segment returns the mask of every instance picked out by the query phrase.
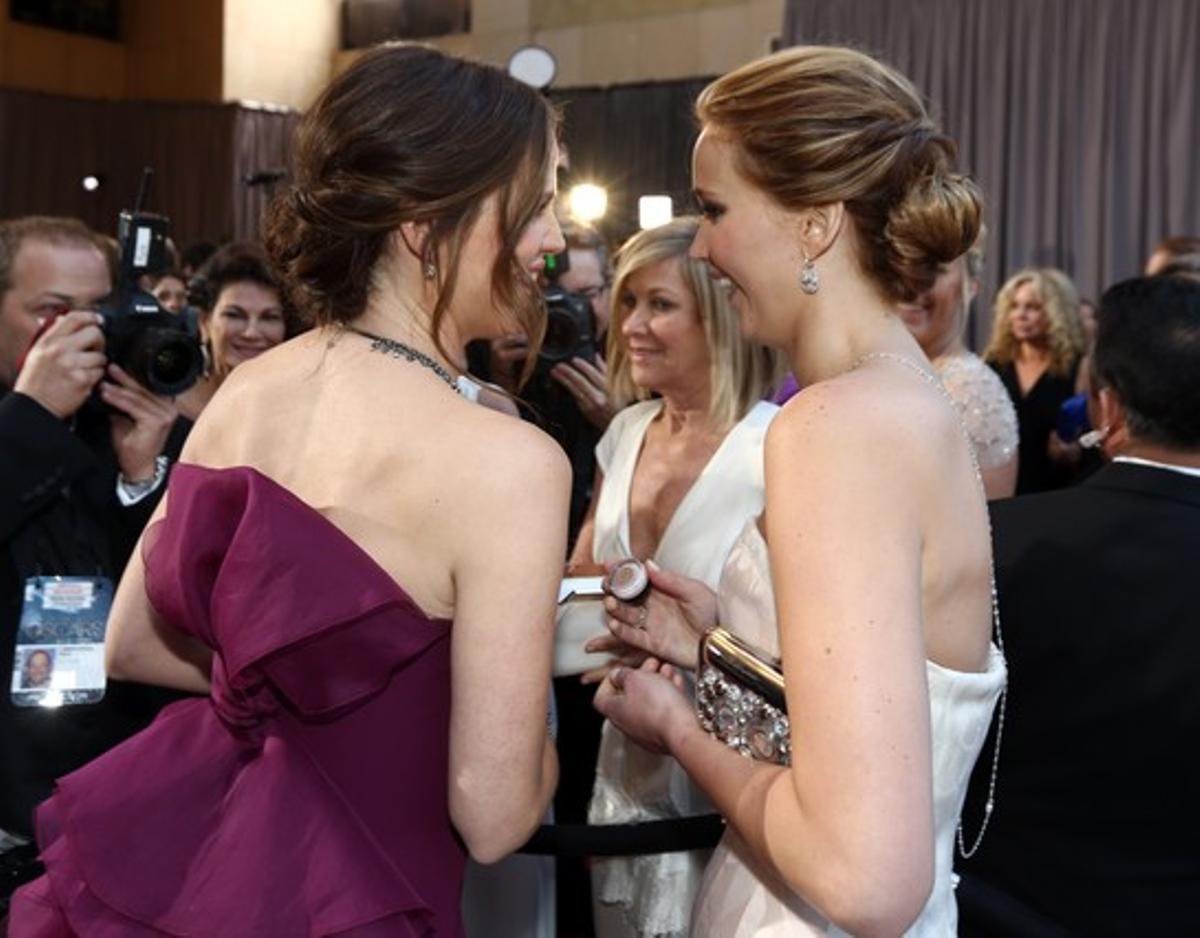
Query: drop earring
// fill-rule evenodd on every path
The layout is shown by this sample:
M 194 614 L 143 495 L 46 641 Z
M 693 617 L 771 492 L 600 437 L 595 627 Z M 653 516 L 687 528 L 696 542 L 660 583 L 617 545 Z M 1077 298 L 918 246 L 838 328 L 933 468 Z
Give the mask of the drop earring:
M 436 280 L 438 273 L 437 267 L 433 260 L 426 260 L 423 265 L 422 272 L 424 279 L 428 281 Z
M 200 343 L 202 362 L 201 377 L 208 378 L 212 376 L 213 368 L 213 354 L 211 338 L 205 336 Z
M 803 263 L 800 278 L 800 286 L 803 292 L 808 295 L 813 295 L 819 292 L 820 286 L 820 282 L 818 273 L 812 260 L 804 252 L 803 257 Z

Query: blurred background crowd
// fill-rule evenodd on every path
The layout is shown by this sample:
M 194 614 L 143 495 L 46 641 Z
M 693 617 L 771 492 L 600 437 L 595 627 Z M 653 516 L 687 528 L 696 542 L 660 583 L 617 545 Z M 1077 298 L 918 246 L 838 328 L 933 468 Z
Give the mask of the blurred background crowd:
M 1085 15 L 1072 3 L 853 3 L 662 4 L 622 20 L 595 12 L 574 23 L 549 3 L 407 4 L 407 33 L 460 53 L 497 57 L 503 31 L 553 52 L 546 91 L 565 113 L 558 213 L 566 248 L 547 259 L 540 283 L 547 305 L 546 340 L 531 358 L 529 335 L 472 343 L 459 390 L 550 433 L 571 459 L 570 564 L 586 566 L 638 555 L 715 586 L 733 537 L 762 510 L 762 477 L 752 467 L 775 409 L 803 391 L 775 353 L 743 340 L 722 284 L 688 254 L 700 208 L 688 197 L 692 102 L 702 78 L 776 45 L 831 38 L 889 54 L 929 94 L 985 191 L 987 229 L 970 251 L 943 268 L 929 291 L 897 309 L 959 408 L 993 507 L 998 583 L 1011 671 L 1011 699 L 990 841 L 962 870 L 963 934 L 1120 933 L 1124 908 L 1167 907 L 1165 935 L 1200 920 L 1197 827 L 1182 793 L 1200 782 L 1185 751 L 1200 719 L 1195 592 L 1186 585 L 1200 542 L 1200 183 L 1195 174 L 1200 17 L 1194 3 L 1097 1 Z M 120 58 L 125 83 L 87 97 L 86 60 L 45 79 L 17 53 L 0 60 L 0 651 L 0 673 L 18 675 L 31 663 L 15 653 L 27 578 L 76 572 L 118 578 L 195 424 L 231 371 L 307 330 L 261 243 L 260 210 L 286 183 L 293 110 L 242 103 L 255 49 L 269 45 L 250 5 L 227 2 L 221 31 L 227 58 L 220 75 L 189 55 L 150 76 L 145 49 L 210 41 L 203 5 L 126 3 L 115 19 L 39 20 L 38 4 L 12 3 L 4 14 L 0 50 Z M 0 852 L 6 893 L 35 869 L 32 811 L 57 779 L 146 725 L 172 694 L 113 681 L 102 705 L 61 710 L 0 704 Z M 561 776 L 553 817 L 558 824 L 615 824 L 702 814 L 712 810 L 671 759 L 637 750 L 591 709 L 592 675 L 570 671 L 554 680 Z M 528 926 L 476 920 L 471 934 L 682 935 L 706 851 L 557 861 L 557 916 L 541 907 Z M 727 21 L 694 8 L 711 7 L 763 29 L 691 62 L 668 61 L 631 78 L 590 72 L 612 43 L 622 62 L 652 55 L 638 28 L 712 30 Z M 366 4 L 302 4 L 321 29 L 374 40 L 397 24 Z M 1176 473 L 1167 487 L 1095 480 L 1120 459 Z M 133 213 L 117 231 L 143 164 L 155 168 L 141 209 L 170 223 Z M 189 97 L 223 76 L 222 102 L 171 103 Z M 968 812 L 982 813 L 990 760 L 983 759 Z M 1162 336 L 1132 321 L 1144 310 L 1165 310 Z M 295 80 L 282 103 L 298 108 L 313 91 Z M 109 24 L 116 35 L 89 39 L 78 30 Z M 566 60 L 563 34 L 573 29 L 579 55 Z M 671 434 L 652 420 L 661 413 L 680 416 Z M 21 641 L 36 644 L 44 632 L 26 623 Z M 356 55 L 350 47 L 330 57 L 337 69 Z M 1135 62 L 1137 77 L 1110 74 Z

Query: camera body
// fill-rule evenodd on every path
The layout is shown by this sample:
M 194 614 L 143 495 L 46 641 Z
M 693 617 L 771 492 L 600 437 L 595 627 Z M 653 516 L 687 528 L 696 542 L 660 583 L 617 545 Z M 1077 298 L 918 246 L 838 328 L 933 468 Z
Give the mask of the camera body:
M 545 273 L 547 284 L 543 291 L 547 314 L 547 326 L 534 374 L 545 376 L 556 365 L 578 357 L 591 362 L 598 352 L 595 316 L 591 303 L 585 296 L 564 289 L 559 283 L 559 278 L 570 269 L 569 251 L 565 250 L 555 255 L 546 255 Z
M 137 287 L 139 279 L 144 273 L 162 270 L 168 221 L 165 217 L 148 213 L 122 211 L 119 220 L 120 265 L 117 283 L 112 293 L 101 302 L 97 310 L 102 316 L 107 358 L 121 367 L 146 388 L 157 394 L 171 396 L 178 394 L 195 384 L 203 369 L 203 357 L 199 343 L 198 318 L 194 310 L 189 309 L 178 315 L 166 311 L 153 296 Z
M 566 290 L 556 284 L 552 284 L 543 289 L 547 312 L 547 322 L 545 336 L 539 354 L 535 373 L 547 373 L 556 365 L 576 357 L 592 362 L 598 351 L 595 333 L 595 319 L 591 303 L 586 297 Z

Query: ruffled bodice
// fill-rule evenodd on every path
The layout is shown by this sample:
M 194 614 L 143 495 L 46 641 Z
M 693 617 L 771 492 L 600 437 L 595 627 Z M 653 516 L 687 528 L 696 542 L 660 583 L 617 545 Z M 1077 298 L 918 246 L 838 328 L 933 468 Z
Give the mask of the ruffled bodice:
M 935 878 L 932 893 L 922 913 L 905 935 L 944 938 L 957 934 L 953 865 L 956 829 L 972 768 L 984 742 L 995 705 L 1007 678 L 1003 655 L 992 645 L 986 670 L 977 673 L 954 671 L 926 661 L 930 699 L 935 831 Z M 753 856 L 730 828 L 718 846 L 707 869 L 693 920 L 692 938 L 791 938 L 808 935 L 844 935 L 764 869 L 757 868 Z M 719 619 L 725 627 L 773 655 L 780 653 L 767 546 L 754 522 L 750 522 L 732 548 L 718 590 Z
M 463 851 L 451 828 L 448 811 L 449 621 L 428 618 L 382 568 L 321 514 L 252 468 L 213 470 L 179 464 L 172 474 L 166 518 L 146 534 L 147 595 L 164 622 L 213 648 L 210 696 L 174 704 L 147 730 L 59 782 L 56 794 L 38 810 L 38 833 L 49 874 L 14 908 L 13 923 L 32 922 L 28 934 L 54 934 L 54 916 L 82 934 L 269 935 L 458 935 Z

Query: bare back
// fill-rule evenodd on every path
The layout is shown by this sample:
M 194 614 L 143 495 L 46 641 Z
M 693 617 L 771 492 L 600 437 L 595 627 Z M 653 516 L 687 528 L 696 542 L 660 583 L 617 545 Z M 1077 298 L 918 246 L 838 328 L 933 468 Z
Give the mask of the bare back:
M 456 600 L 452 572 L 457 561 L 456 539 L 468 536 L 478 519 L 467 517 L 464 495 L 489 486 L 500 448 L 520 444 L 517 422 L 462 399 L 430 371 L 418 365 L 373 352 L 366 341 L 351 335 L 316 329 L 239 368 L 206 411 L 187 448 L 184 459 L 210 466 L 252 465 L 327 517 L 366 551 L 432 616 L 452 617 Z
M 359 336 L 319 328 L 243 365 L 224 385 L 193 431 L 183 458 L 209 467 L 250 466 L 265 474 L 325 516 L 367 552 L 428 615 L 451 619 L 450 809 L 452 821 L 474 856 L 490 863 L 523 842 L 542 815 L 555 786 L 557 767 L 552 743 L 544 728 L 549 688 L 556 594 L 565 546 L 571 468 L 558 445 L 530 424 L 467 402 L 429 369 L 374 352 Z M 175 668 L 169 654 L 160 654 L 138 667 L 131 677 L 155 682 Z M 125 646 L 144 648 L 145 624 Z M 136 571 L 129 595 L 139 593 Z
M 770 523 L 773 505 L 783 514 L 795 502 L 795 526 L 818 543 L 827 535 L 820 525 L 848 526 L 860 532 L 859 544 L 870 540 L 878 530 L 887 529 L 896 540 L 873 561 L 883 566 L 912 570 L 920 589 L 910 597 L 928 659 L 948 668 L 967 672 L 985 668 L 991 628 L 990 596 L 991 546 L 986 504 L 967 438 L 953 405 L 916 374 L 892 363 L 852 372 L 813 388 L 783 410 L 769 435 L 768 494 L 768 533 L 776 535 Z M 846 577 L 859 577 L 865 592 L 887 591 L 883 578 L 873 575 L 861 548 L 841 560 Z M 899 589 L 891 596 L 878 595 L 891 618 L 903 613 L 909 594 Z M 787 490 L 796 486 L 827 492 L 822 499 Z M 807 462 L 810 468 L 794 479 L 790 465 Z M 844 496 L 844 507 L 836 512 L 826 506 Z

